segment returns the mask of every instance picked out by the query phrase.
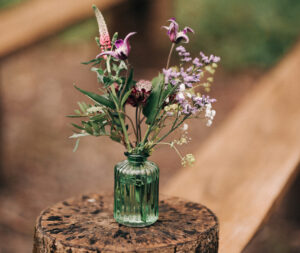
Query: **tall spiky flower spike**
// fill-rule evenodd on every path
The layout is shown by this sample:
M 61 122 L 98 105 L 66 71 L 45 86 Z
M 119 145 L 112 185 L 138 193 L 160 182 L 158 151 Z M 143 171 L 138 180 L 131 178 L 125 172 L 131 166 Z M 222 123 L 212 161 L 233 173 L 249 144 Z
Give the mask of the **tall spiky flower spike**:
M 100 41 L 101 52 L 103 52 L 111 48 L 111 42 L 109 34 L 106 23 L 102 14 L 98 8 L 94 5 L 93 6 L 99 29 Z

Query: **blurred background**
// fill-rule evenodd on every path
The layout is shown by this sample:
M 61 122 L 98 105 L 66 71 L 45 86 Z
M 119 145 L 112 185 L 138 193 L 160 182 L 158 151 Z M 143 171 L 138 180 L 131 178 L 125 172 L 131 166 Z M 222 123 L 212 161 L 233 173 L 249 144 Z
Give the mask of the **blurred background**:
M 95 90 L 97 81 L 94 73 L 89 71 L 89 66 L 79 64 L 93 58 L 100 52 L 93 38 L 98 35 L 97 25 L 91 7 L 93 2 L 97 2 L 105 17 L 111 33 L 118 31 L 121 37 L 134 30 L 139 34 L 132 38 L 132 50 L 129 61 L 135 68 L 136 79 L 150 79 L 159 72 L 165 64 L 170 42 L 161 27 L 169 17 L 176 17 L 179 23 L 193 28 L 197 33 L 190 36 L 191 40 L 188 48 L 195 53 L 201 51 L 221 56 L 222 61 L 216 75 L 211 95 L 219 100 L 216 104 L 217 115 L 212 128 L 207 128 L 203 122 L 196 121 L 191 124 L 189 132 L 193 140 L 183 151 L 191 153 L 199 147 L 204 140 L 208 138 L 239 104 L 242 99 L 256 84 L 260 77 L 272 69 L 288 52 L 292 51 L 299 38 L 300 16 L 300 0 L 254 0 L 250 1 L 242 0 L 168 0 L 136 1 L 132 0 L 114 1 L 86 1 L 78 7 L 70 1 L 20 0 L 0 0 L 0 202 L 0 253 L 30 252 L 32 248 L 34 222 L 41 210 L 54 203 L 65 198 L 82 193 L 105 191 L 112 191 L 113 183 L 113 165 L 124 158 L 122 147 L 108 139 L 88 138 L 82 139 L 78 151 L 71 153 L 75 142 L 67 138 L 72 132 L 70 121 L 65 115 L 71 114 L 77 106 L 77 101 L 87 101 L 73 87 L 73 83 L 88 90 Z M 275 209 L 270 218 L 243 252 L 300 252 L 299 181 L 298 177 L 280 205 Z M 161 169 L 161 185 L 167 183 L 180 168 L 180 160 L 172 150 L 162 147 L 153 154 L 153 160 L 159 164 Z M 24 26 L 17 21 L 36 12 L 45 12 L 45 21 L 32 19 L 30 27 Z M 56 22 L 52 26 L 46 19 L 58 15 Z M 69 19 L 62 18 L 65 9 Z

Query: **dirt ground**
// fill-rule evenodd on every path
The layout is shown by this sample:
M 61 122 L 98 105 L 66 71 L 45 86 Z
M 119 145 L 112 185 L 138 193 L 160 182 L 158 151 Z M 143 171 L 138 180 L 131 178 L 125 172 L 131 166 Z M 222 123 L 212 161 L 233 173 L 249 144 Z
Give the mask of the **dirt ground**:
M 72 153 L 74 142 L 68 139 L 71 133 L 70 120 L 64 116 L 72 113 L 77 101 L 88 101 L 73 88 L 73 83 L 88 90 L 96 90 L 97 85 L 94 73 L 90 72 L 88 67 L 78 64 L 82 61 L 93 58 L 97 53 L 95 44 L 86 43 L 71 45 L 65 45 L 56 40 L 50 40 L 21 51 L 1 61 L 1 103 L 2 123 L 1 127 L 3 148 L 1 161 L 2 181 L 0 192 L 0 253 L 30 252 L 32 248 L 32 239 L 35 220 L 41 210 L 58 201 L 71 196 L 82 193 L 105 191 L 112 191 L 113 183 L 113 165 L 124 158 L 122 147 L 106 138 L 98 138 L 87 137 L 81 141 L 79 148 L 76 153 Z M 215 106 L 217 114 L 214 124 L 211 128 L 207 128 L 204 122 L 197 121 L 191 122 L 189 131 L 193 141 L 188 146 L 184 148 L 182 152 L 191 152 L 200 146 L 203 141 L 228 117 L 243 97 L 255 84 L 261 73 L 254 71 L 238 74 L 226 74 L 221 71 L 216 77 L 216 82 L 211 94 L 219 100 Z M 161 171 L 161 185 L 166 183 L 180 167 L 180 162 L 175 152 L 165 147 L 161 147 L 156 151 L 151 159 L 159 164 Z M 261 243 L 269 240 L 269 236 L 278 243 L 282 242 L 269 232 L 274 227 L 267 225 L 267 232 L 259 232 L 257 237 L 250 244 L 245 252 L 297 252 L 295 251 L 258 251 L 262 248 Z M 157 56 L 155 61 L 148 63 L 132 62 L 137 64 L 136 78 L 150 79 L 152 75 L 156 74 L 159 70 L 153 62 L 161 62 Z M 286 213 L 279 208 L 276 214 L 272 224 L 284 219 Z M 287 245 L 288 250 L 300 246 L 293 240 L 291 248 Z M 300 231 L 296 229 L 292 229 L 293 236 L 299 235 Z M 281 241 L 289 246 L 290 240 Z

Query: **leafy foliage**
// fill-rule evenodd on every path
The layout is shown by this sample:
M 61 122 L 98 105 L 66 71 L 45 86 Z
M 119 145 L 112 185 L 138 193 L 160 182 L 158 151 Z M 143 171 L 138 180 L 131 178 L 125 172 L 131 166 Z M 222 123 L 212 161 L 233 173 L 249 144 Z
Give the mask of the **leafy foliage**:
M 79 139 L 86 136 L 107 136 L 112 140 L 124 145 L 128 153 L 149 155 L 157 144 L 166 144 L 175 149 L 180 156 L 184 165 L 193 163 L 193 156 L 189 154 L 185 158 L 181 156 L 175 145 L 181 145 L 188 142 L 185 134 L 178 140 L 168 143 L 162 142 L 166 137 L 180 127 L 186 119 L 197 118 L 201 115 L 208 120 L 210 126 L 216 111 L 211 109 L 211 104 L 215 100 L 196 92 L 197 87 L 207 91 L 213 79 L 210 75 L 214 73 L 220 58 L 213 55 L 207 56 L 201 53 L 201 57 L 192 58 L 185 48 L 181 46 L 175 48 L 181 58 L 178 66 L 169 67 L 170 59 L 176 45 L 183 40 L 188 41 L 185 31 L 191 31 L 190 27 L 183 30 L 172 29 L 172 25 L 179 26 L 172 18 L 170 26 L 164 28 L 172 30 L 169 34 L 172 43 L 166 67 L 151 82 L 147 80 L 134 81 L 134 72 L 127 59 L 130 51 L 129 38 L 136 33 L 129 33 L 124 40 L 117 40 L 117 32 L 113 37 L 111 43 L 102 14 L 99 22 L 100 38 L 95 39 L 102 52 L 95 58 L 82 64 L 92 66 L 91 71 L 95 72 L 100 85 L 99 92 L 87 91 L 74 85 L 75 88 L 89 99 L 91 103 L 78 102 L 79 109 L 75 109 L 75 114 L 67 116 L 76 119 L 80 122 L 72 123 L 75 132 L 70 138 L 77 139 L 74 150 L 78 147 Z M 126 105 L 135 106 L 135 116 L 134 121 L 126 112 Z M 147 129 L 142 136 L 142 124 L 146 124 Z M 168 127 L 167 132 L 162 130 Z M 178 39 L 172 41 L 173 37 Z

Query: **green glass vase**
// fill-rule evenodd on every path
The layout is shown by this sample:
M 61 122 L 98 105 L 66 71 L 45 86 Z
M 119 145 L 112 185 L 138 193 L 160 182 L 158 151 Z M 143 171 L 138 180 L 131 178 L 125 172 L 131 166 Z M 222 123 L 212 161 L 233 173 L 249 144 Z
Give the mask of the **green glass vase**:
M 157 221 L 159 213 L 158 209 L 159 197 L 159 169 L 156 164 L 147 160 L 147 156 L 134 154 L 124 154 L 127 155 L 127 159 L 117 164 L 114 170 L 114 178 L 115 182 L 114 189 L 114 219 L 119 223 L 127 226 L 136 227 L 142 227 L 150 225 Z

